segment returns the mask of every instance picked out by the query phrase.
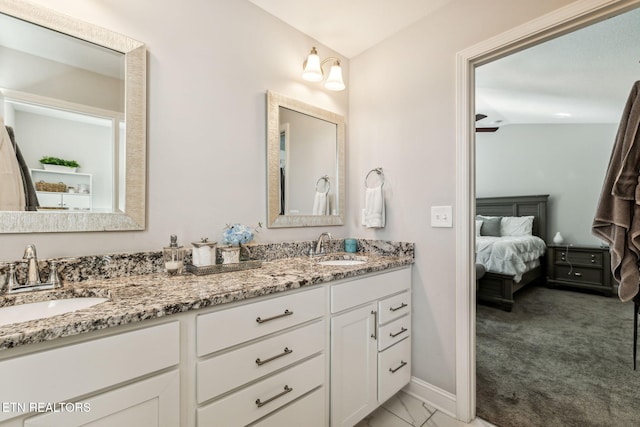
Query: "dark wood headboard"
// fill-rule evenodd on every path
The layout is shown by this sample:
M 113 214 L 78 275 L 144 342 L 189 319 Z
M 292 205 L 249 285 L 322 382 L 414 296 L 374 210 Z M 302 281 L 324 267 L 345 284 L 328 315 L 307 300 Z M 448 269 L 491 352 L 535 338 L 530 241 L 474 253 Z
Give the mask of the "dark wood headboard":
M 533 227 L 532 234 L 540 237 L 547 243 L 547 205 L 548 195 L 537 195 L 533 196 L 494 197 L 476 199 L 476 214 L 490 216 L 534 216 Z

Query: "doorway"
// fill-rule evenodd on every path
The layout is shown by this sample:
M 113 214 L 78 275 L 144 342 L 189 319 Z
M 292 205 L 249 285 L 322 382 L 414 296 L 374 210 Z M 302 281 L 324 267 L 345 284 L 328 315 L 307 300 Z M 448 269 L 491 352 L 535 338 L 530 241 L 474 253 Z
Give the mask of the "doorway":
M 475 417 L 475 361 L 475 285 L 475 260 L 474 253 L 475 175 L 474 71 L 476 67 L 558 36 L 630 10 L 640 4 L 640 0 L 611 2 L 604 0 L 597 1 L 579 1 L 548 15 L 460 52 L 457 56 L 457 69 L 456 78 L 458 96 L 456 102 L 457 119 L 456 134 L 457 147 L 456 224 L 456 319 L 456 393 L 457 418 L 467 422 Z

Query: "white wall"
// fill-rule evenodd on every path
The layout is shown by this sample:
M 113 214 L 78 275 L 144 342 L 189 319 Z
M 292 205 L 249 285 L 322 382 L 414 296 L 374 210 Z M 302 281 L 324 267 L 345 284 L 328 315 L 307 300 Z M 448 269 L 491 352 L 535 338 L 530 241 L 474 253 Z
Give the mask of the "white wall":
M 476 138 L 476 196 L 480 197 L 549 194 L 548 216 L 549 222 L 548 230 L 549 240 L 559 230 L 567 243 L 598 245 L 602 242 L 591 234 L 591 226 L 618 125 L 610 124 L 592 124 L 587 125 L 513 125 L 505 126 L 495 133 L 477 133 Z
M 254 225 L 259 221 L 266 222 L 266 89 L 345 115 L 348 111 L 348 90 L 339 93 L 325 91 L 321 84 L 304 82 L 300 77 L 302 62 L 314 44 L 323 55 L 340 57 L 347 77 L 349 61 L 247 1 L 211 0 L 194 0 L 159 3 L 151 0 L 121 1 L 36 0 L 37 3 L 123 34 L 146 43 L 148 50 L 148 230 L 140 232 L 116 232 L 0 235 L 0 260 L 15 260 L 21 257 L 26 244 L 35 243 L 40 257 L 67 256 L 160 249 L 167 244 L 170 234 L 176 233 L 182 245 L 207 236 L 220 242 L 225 223 L 238 222 Z M 255 240 L 264 242 L 314 239 L 323 231 L 329 231 L 336 237 L 346 237 L 347 227 L 263 229 Z
M 455 56 L 457 52 L 566 4 L 569 0 L 545 0 L 533 2 L 502 0 L 479 2 L 472 0 L 457 0 L 450 2 L 437 12 L 351 60 L 350 89 L 350 138 L 348 147 L 349 201 L 349 224 L 361 237 L 415 241 L 416 245 L 416 261 L 413 278 L 413 375 L 447 392 L 455 393 L 455 229 L 429 227 L 430 207 L 436 205 L 455 205 Z M 363 178 L 375 166 L 382 166 L 386 177 L 387 227 L 382 230 L 364 230 L 358 226 L 358 209 L 362 208 L 364 196 Z

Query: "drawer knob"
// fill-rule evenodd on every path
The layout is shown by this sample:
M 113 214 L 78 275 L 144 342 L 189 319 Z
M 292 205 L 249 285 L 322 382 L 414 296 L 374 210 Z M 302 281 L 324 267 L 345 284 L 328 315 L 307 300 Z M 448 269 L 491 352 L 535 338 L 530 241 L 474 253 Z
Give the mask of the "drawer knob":
M 284 391 L 283 391 L 276 395 L 262 402 L 260 398 L 258 398 L 255 402 L 256 404 L 259 408 L 282 396 L 294 390 L 287 385 L 284 386 Z
M 396 307 L 390 307 L 390 311 L 394 312 L 408 306 L 407 304 L 403 302 L 400 306 Z
M 401 330 L 399 332 L 395 333 L 392 332 L 388 335 L 390 335 L 390 337 L 394 338 L 402 334 L 403 333 L 408 331 L 408 329 L 403 327 L 401 327 Z
M 397 368 L 393 369 L 394 368 L 389 368 L 389 370 L 391 373 L 395 373 L 396 372 L 400 369 L 408 364 L 407 362 L 401 360 L 401 363 Z
M 258 366 L 261 366 L 269 362 L 277 359 L 286 355 L 290 354 L 294 351 L 287 348 L 289 347 L 285 347 L 283 353 L 276 355 L 264 360 L 262 360 L 259 358 L 256 359 L 255 362 Z
M 284 312 L 284 313 L 267 318 L 263 319 L 260 317 L 256 317 L 256 322 L 260 323 L 260 324 L 283 317 L 295 314 L 287 309 Z
M 579 277 L 583 276 L 582 275 L 581 273 L 577 272 L 576 273 L 575 271 L 574 276 Z

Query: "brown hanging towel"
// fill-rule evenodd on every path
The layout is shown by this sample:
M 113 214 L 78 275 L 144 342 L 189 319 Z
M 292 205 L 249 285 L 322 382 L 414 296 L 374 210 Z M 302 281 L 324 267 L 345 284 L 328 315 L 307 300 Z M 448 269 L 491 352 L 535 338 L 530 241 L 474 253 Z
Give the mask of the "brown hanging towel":
M 592 233 L 610 245 L 611 267 L 615 279 L 619 282 L 618 295 L 623 302 L 634 300 L 634 367 L 636 354 L 638 306 L 640 302 L 634 299 L 640 290 L 640 187 L 639 183 L 640 175 L 640 81 L 634 83 L 624 108 L 620 124 L 617 133 L 592 227 Z

